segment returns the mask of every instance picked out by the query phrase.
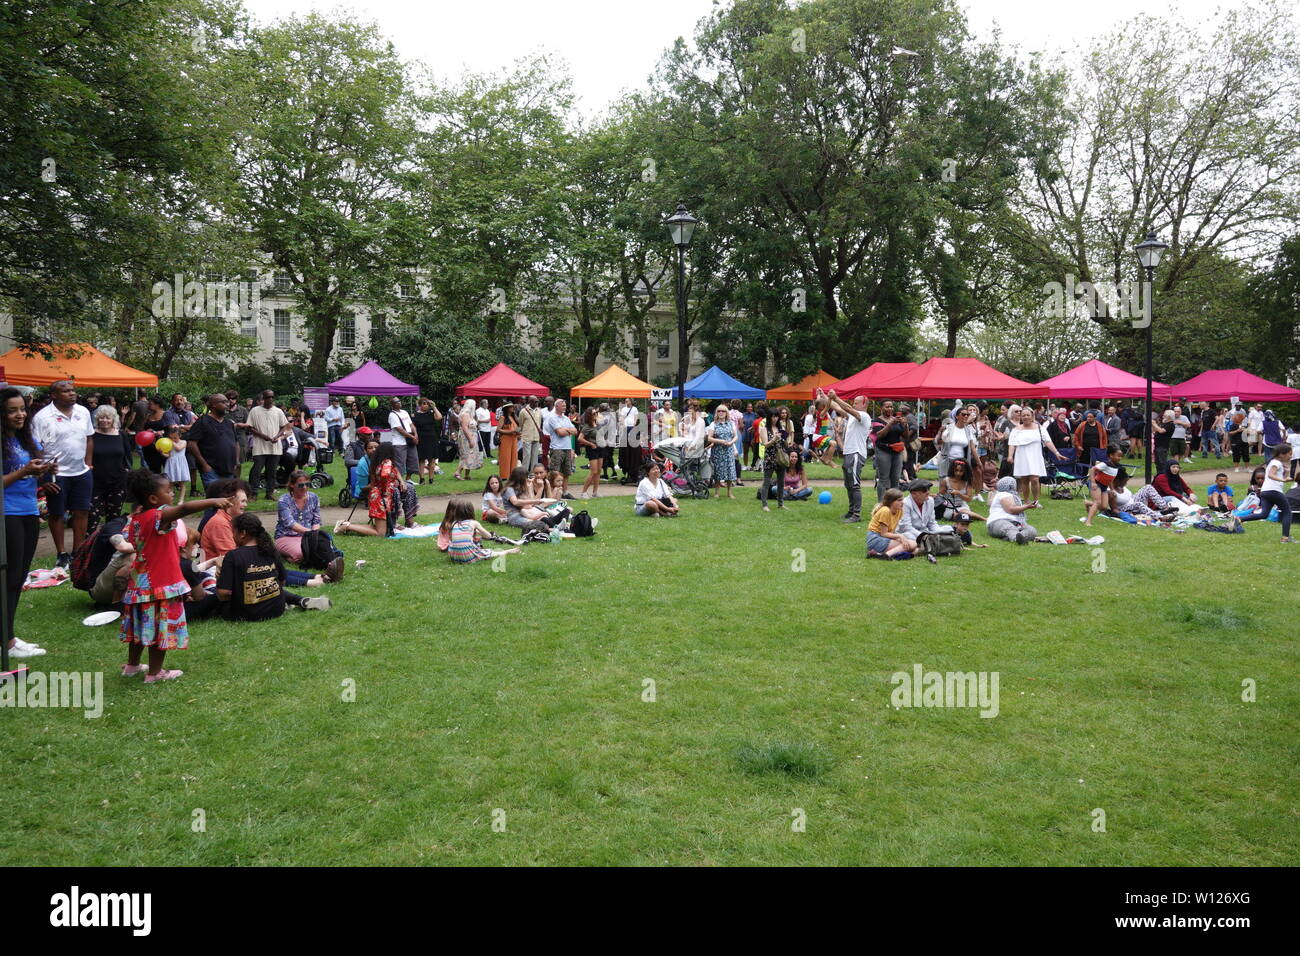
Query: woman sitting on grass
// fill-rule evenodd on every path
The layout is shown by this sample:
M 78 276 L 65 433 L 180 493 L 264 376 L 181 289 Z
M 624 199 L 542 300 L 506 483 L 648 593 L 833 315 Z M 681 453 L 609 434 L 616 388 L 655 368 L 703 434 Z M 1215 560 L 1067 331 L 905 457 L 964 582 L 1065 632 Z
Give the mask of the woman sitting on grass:
M 652 463 L 637 488 L 634 506 L 634 513 L 639 516 L 678 516 L 679 506 L 665 482 L 663 482 L 658 463 Z
M 890 488 L 885 491 L 881 503 L 872 511 L 867 534 L 867 557 L 900 560 L 913 558 L 917 549 L 917 543 L 897 533 L 897 527 L 903 512 L 905 492 L 897 488 Z
M 295 606 L 302 610 L 326 610 L 332 605 L 328 597 L 305 598 L 284 590 L 285 570 L 279 551 L 259 519 L 253 514 L 243 513 L 233 520 L 236 548 L 224 556 L 217 582 L 217 598 L 222 602 L 226 619 L 242 621 L 260 621 L 280 617 L 287 606 Z
M 1163 472 L 1155 478 L 1154 484 L 1155 490 L 1167 499 L 1171 499 L 1170 504 L 1176 501 L 1188 506 L 1195 506 L 1195 496 L 1180 474 L 1181 468 L 1180 464 L 1176 459 L 1167 463 Z
M 508 517 L 502 496 L 503 484 L 499 475 L 493 474 L 488 479 L 483 490 L 481 516 L 483 521 L 491 523 L 505 523 Z
M 492 536 L 474 517 L 474 509 L 471 501 L 464 498 L 454 498 L 449 501 L 439 532 L 440 540 L 445 535 L 448 541 L 447 553 L 452 562 L 466 564 L 503 555 L 520 553 L 521 547 L 516 547 L 503 551 L 494 551 L 481 547 L 481 538 Z
M 1028 544 L 1037 537 L 1037 530 L 1028 524 L 1024 514 L 1028 510 L 1042 507 L 1038 502 L 1023 503 L 1016 491 L 1016 479 L 1012 477 L 1004 477 L 997 482 L 997 490 L 989 501 L 990 508 L 987 523 L 988 532 L 991 537 L 1004 539 L 1022 545 Z
M 370 520 L 368 525 L 357 524 L 344 519 L 335 524 L 334 534 L 347 533 L 368 536 L 395 536 L 397 499 L 405 482 L 396 463 L 394 446 L 387 441 L 379 445 L 369 462 L 368 485 L 360 490 L 368 493 L 368 512 Z M 384 530 L 380 531 L 379 522 L 384 524 Z
M 808 482 L 804 462 L 799 454 L 790 455 L 790 463 L 785 476 L 785 500 L 799 501 L 806 500 L 812 495 L 812 489 Z
M 985 521 L 984 517 L 971 510 L 969 504 L 975 498 L 977 491 L 971 479 L 971 468 L 967 459 L 957 458 L 950 462 L 948 475 L 940 479 L 939 493 L 935 501 L 936 518 L 953 520 L 958 516 L 965 516 L 967 525 L 971 521 Z

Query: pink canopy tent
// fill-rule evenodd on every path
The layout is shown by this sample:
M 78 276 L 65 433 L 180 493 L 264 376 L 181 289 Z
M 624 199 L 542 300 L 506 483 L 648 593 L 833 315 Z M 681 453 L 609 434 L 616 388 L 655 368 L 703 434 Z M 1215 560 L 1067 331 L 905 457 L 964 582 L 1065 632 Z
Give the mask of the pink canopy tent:
M 859 395 L 868 396 L 882 394 L 871 390 L 882 382 L 895 378 L 907 371 L 915 370 L 918 366 L 913 362 L 875 362 L 852 376 L 832 384 L 829 388 L 834 390 L 839 397 L 849 401 Z
M 516 372 L 504 363 L 498 363 L 493 368 L 457 389 L 457 395 L 465 397 L 521 397 L 531 395 L 543 397 L 549 394 L 547 387 L 531 380 Z
M 1198 401 L 1223 401 L 1236 397 L 1245 402 L 1300 402 L 1300 390 L 1295 389 L 1274 383 L 1238 368 L 1225 370 L 1208 370 L 1180 384 L 1173 386 L 1172 390 L 1178 397 Z
M 935 357 L 898 376 L 858 390 L 858 394 L 874 397 L 883 397 L 939 399 L 1024 399 L 1047 396 L 1047 389 L 1041 385 L 1021 381 L 996 370 L 975 358 L 955 358 Z
M 371 360 L 346 376 L 327 385 L 328 392 L 333 395 L 344 395 L 353 394 L 381 396 L 419 395 L 418 386 L 402 382 L 382 368 L 379 364 Z
M 1050 397 L 1054 399 L 1077 399 L 1146 398 L 1146 379 L 1095 359 L 1086 362 L 1061 374 L 1040 382 L 1040 387 L 1048 388 Z M 1174 390 L 1169 386 L 1158 382 L 1152 382 L 1152 397 L 1161 401 L 1173 401 Z

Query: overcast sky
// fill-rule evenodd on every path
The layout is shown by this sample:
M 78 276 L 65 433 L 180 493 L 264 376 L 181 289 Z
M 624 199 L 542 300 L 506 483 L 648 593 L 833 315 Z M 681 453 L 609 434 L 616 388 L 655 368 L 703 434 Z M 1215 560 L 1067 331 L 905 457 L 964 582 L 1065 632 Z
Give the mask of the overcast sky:
M 642 86 L 663 51 L 679 36 L 691 36 L 695 23 L 713 8 L 712 0 L 429 0 L 244 0 L 256 21 L 263 24 L 288 14 L 345 9 L 376 22 L 405 58 L 423 60 L 442 78 L 454 77 L 464 70 L 491 73 L 510 66 L 516 59 L 539 51 L 554 54 L 567 63 L 582 112 L 594 114 L 625 90 Z M 996 25 L 1001 26 L 1004 41 L 1024 51 L 1082 49 L 1086 41 L 1145 11 L 1172 16 L 1179 13 L 1192 22 L 1206 23 L 1217 9 L 1238 6 L 1237 0 L 1182 0 L 1154 7 L 1131 0 L 1094 0 L 1064 7 L 1046 0 L 965 0 L 963 6 L 977 35 L 989 35 Z

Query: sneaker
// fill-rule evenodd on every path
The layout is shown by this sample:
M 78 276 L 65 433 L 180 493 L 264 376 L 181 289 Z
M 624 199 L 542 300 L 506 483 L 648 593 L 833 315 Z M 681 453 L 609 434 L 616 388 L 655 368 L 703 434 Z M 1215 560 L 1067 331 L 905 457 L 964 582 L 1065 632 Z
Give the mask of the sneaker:
M 147 684 L 176 679 L 183 675 L 183 671 L 178 669 L 162 669 L 158 673 L 153 675 L 146 673 L 144 682 Z
M 1030 541 L 1030 537 L 1024 530 L 1016 533 L 1015 540 L 1016 545 L 1027 545 Z
M 47 653 L 45 649 L 31 646 L 25 647 L 20 647 L 16 645 L 8 650 L 10 659 L 23 659 L 41 656 Z
M 343 557 L 339 556 L 330 561 L 326 568 L 322 573 L 322 576 L 327 583 L 336 583 L 343 578 L 345 563 Z
M 147 673 L 147 667 L 143 664 L 134 665 L 124 664 L 121 671 L 122 676 L 127 677 L 136 676 Z
M 328 610 L 332 605 L 328 597 L 321 596 L 308 598 L 304 600 L 301 606 L 303 610 Z
M 884 558 L 885 556 L 884 552 L 868 549 L 867 554 L 867 559 L 875 559 Z
M 842 523 L 860 523 L 862 518 L 858 515 L 850 515 L 842 519 Z
M 70 566 L 71 554 L 67 552 L 60 552 L 57 557 L 56 563 L 55 567 L 66 569 Z
M 39 645 L 14 637 L 13 648 L 39 652 L 44 654 L 44 650 Z
M 892 560 L 908 560 L 914 558 L 914 553 L 912 552 L 903 551 L 892 556 Z M 934 556 L 930 555 L 932 562 L 934 562 Z

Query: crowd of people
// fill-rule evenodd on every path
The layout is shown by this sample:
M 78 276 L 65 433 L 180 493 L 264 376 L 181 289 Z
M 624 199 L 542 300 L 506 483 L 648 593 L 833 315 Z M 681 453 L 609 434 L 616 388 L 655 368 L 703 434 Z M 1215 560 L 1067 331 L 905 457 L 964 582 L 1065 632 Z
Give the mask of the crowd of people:
M 420 486 L 444 474 L 440 463 L 457 462 L 450 481 L 472 481 L 487 461 L 495 465 L 477 501 L 460 494 L 445 508 L 438 545 L 458 564 L 517 552 L 519 543 L 490 529 L 504 525 L 527 542 L 572 537 L 570 500 L 600 498 L 602 480 L 636 484 L 632 509 L 637 517 L 678 517 L 680 493 L 705 474 L 704 493 L 732 498 L 748 472 L 758 475 L 762 511 L 812 497 L 806 467 L 814 462 L 839 467 L 847 499 L 843 523 L 863 522 L 862 477 L 867 461 L 873 462 L 876 504 L 867 517 L 867 556 L 901 560 L 921 554 L 936 559 L 929 536 L 953 537 L 959 547 L 983 547 L 969 533 L 973 523 L 984 523 L 989 537 L 1024 544 L 1044 538 L 1029 521 L 1048 478 L 1071 477 L 1086 487 L 1084 525 L 1101 516 L 1147 524 L 1172 524 L 1191 512 L 1233 516 L 1242 522 L 1276 518 L 1288 543 L 1293 510 L 1300 504 L 1292 449 L 1300 437 L 1263 406 L 1173 405 L 1147 418 L 1140 407 L 960 402 L 925 421 L 908 404 L 883 401 L 873 411 L 866 400 L 820 390 L 801 416 L 782 403 L 752 402 L 654 402 L 643 412 L 632 399 L 571 410 L 564 399 L 530 396 L 496 402 L 463 398 L 444 409 L 422 397 L 409 412 L 400 396 L 380 404 L 337 395 L 319 412 L 280 405 L 272 389 L 241 400 L 236 391 L 208 395 L 197 412 L 184 395 L 146 396 L 121 404 L 112 396 L 79 398 L 74 382 L 56 382 L 45 395 L 2 391 L 9 634 L 40 532 L 41 500 L 59 568 L 73 565 L 96 603 L 122 611 L 121 633 L 130 650 L 123 674 L 145 673 L 150 683 L 180 674 L 162 666 L 164 651 L 187 646 L 187 621 L 219 613 L 236 620 L 267 620 L 289 608 L 326 609 L 330 599 L 288 591 L 321 588 L 341 580 L 345 564 L 334 535 L 394 536 L 416 528 Z M 352 496 L 366 503 L 365 520 L 342 519 L 327 532 L 306 465 L 341 451 Z M 1237 473 L 1262 454 L 1240 497 L 1222 471 L 1202 504 L 1181 475 L 1198 454 L 1231 459 Z M 1134 491 L 1126 460 L 1149 454 L 1159 474 Z M 260 494 L 277 504 L 273 533 L 245 509 Z M 14 637 L 12 656 L 40 656 L 41 646 Z M 584 467 L 587 473 L 576 495 L 569 482 Z M 489 551 L 485 539 L 511 545 L 506 551 Z M 183 520 L 201 514 L 193 531 Z M 919 474 L 933 468 L 937 483 Z

